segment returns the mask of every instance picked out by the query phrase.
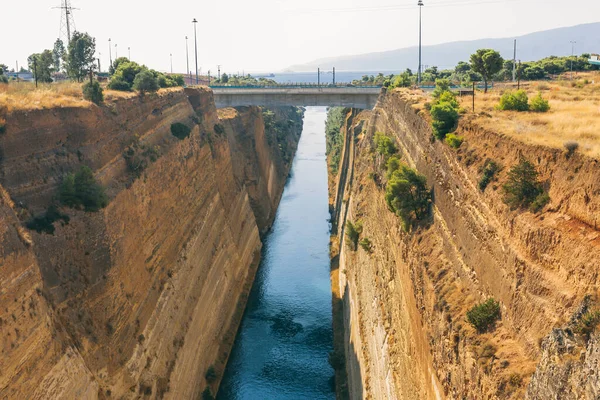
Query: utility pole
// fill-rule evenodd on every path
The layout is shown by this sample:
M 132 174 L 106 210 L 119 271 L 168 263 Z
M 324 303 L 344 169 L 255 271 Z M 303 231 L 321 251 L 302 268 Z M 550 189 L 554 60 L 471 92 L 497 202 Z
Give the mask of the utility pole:
M 131 62 L 131 58 L 130 47 L 128 47 L 128 58 Z
M 218 77 L 219 83 L 221 78 L 220 69 L 221 65 L 218 65 Z
M 16 79 L 18 83 L 19 76 L 19 72 L 18 61 L 16 61 L 16 70 L 15 68 L 16 75 Z
M 188 44 L 188 37 L 186 34 L 185 38 L 186 42 L 186 65 L 187 67 L 186 74 L 188 74 L 190 84 L 192 84 L 191 72 L 189 68 L 189 63 Z
M 517 41 L 515 38 L 514 43 L 514 47 L 513 66 L 513 70 L 512 77 L 513 83 L 515 82 L 516 78 L 516 59 L 517 45 Z
M 472 101 L 472 105 L 473 113 L 475 112 L 475 91 L 476 87 L 475 86 L 475 82 L 471 83 L 473 84 Z
M 173 73 L 173 68 L 172 57 L 172 53 L 170 53 L 170 69 L 172 75 Z
M 422 61 L 422 22 L 421 24 L 422 18 L 422 14 L 421 12 L 424 5 L 422 0 L 418 0 L 419 12 L 419 50 L 418 71 L 418 85 L 421 85 Z
M 109 45 L 109 56 L 110 66 L 114 65 L 113 64 L 112 59 L 112 51 L 111 38 L 108 39 Z
M 520 89 L 520 85 L 521 71 L 521 62 L 519 59 L 518 64 L 518 69 L 517 74 L 518 78 L 517 83 L 518 81 L 518 90 Z
M 196 84 L 200 83 L 199 82 L 198 71 L 198 63 L 197 44 L 197 39 L 196 26 L 198 21 L 194 18 L 192 22 L 194 26 L 195 44 L 195 52 L 196 72 Z
M 318 68 L 318 85 L 320 88 L 320 68 Z
M 574 41 L 570 41 L 572 49 L 571 62 L 571 80 L 573 80 L 573 67 L 574 49 L 574 45 L 578 42 Z
M 37 59 L 34 55 L 33 59 L 34 63 L 34 71 L 35 83 L 36 89 L 38 86 L 38 82 L 37 65 Z
M 208 86 L 210 87 L 211 76 L 210 73 L 212 71 L 208 70 Z
M 337 85 L 336 84 L 335 77 L 335 67 L 333 67 L 333 86 Z
M 118 51 L 117 44 L 115 44 L 115 59 L 119 58 L 118 57 Z
M 98 71 L 100 74 L 101 70 L 101 63 L 100 58 L 97 58 L 98 66 Z

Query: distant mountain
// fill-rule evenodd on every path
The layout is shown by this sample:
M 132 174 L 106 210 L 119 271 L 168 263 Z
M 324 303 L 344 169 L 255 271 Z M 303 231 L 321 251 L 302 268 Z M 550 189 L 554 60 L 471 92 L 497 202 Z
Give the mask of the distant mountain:
M 600 22 L 537 32 L 517 37 L 517 59 L 524 61 L 532 61 L 553 55 L 562 56 L 570 54 L 570 48 L 569 41 L 576 40 L 576 53 L 600 53 Z M 319 67 L 323 69 L 330 69 L 335 66 L 338 71 L 398 71 L 407 68 L 416 69 L 418 64 L 418 46 L 375 53 L 325 58 L 316 60 L 305 64 L 291 66 L 287 70 L 296 72 L 313 71 Z M 500 39 L 482 39 L 470 41 L 460 41 L 428 46 L 423 46 L 423 66 L 437 66 L 441 69 L 451 68 L 461 61 L 468 61 L 470 55 L 478 49 L 483 48 L 491 48 L 499 51 L 504 58 L 513 59 L 513 38 L 504 38 Z

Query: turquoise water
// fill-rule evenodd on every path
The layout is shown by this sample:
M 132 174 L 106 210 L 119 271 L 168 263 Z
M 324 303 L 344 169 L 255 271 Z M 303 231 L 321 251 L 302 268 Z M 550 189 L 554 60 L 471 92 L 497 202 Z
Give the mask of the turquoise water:
M 332 349 L 332 326 L 328 244 L 329 240 L 327 177 L 325 149 L 325 130 L 326 109 L 321 106 L 306 109 L 303 131 L 287 184 L 271 231 L 265 237 L 262 259 L 218 395 L 219 400 L 242 399 L 335 399 L 333 380 L 334 371 L 327 362 L 328 354 Z

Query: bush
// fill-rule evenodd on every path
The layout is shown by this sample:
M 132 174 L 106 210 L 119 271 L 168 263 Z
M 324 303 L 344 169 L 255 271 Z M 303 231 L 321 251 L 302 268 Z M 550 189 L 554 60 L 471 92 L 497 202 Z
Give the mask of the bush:
M 83 166 L 79 171 L 74 174 L 68 174 L 64 179 L 60 188 L 60 199 L 63 204 L 72 208 L 79 208 L 83 207 L 86 211 L 93 212 L 105 207 L 108 203 L 108 199 L 102 186 L 96 182 L 93 173 L 89 167 Z
M 500 317 L 500 303 L 491 298 L 486 301 L 471 308 L 467 313 L 467 320 L 480 333 L 488 330 Z
M 549 102 L 546 100 L 542 98 L 541 93 L 537 93 L 539 94 L 531 100 L 530 106 L 530 110 L 534 112 L 547 112 L 550 108 Z
M 123 91 L 131 91 L 132 88 L 131 84 L 120 78 L 112 78 L 107 87 L 112 90 Z
M 171 125 L 171 131 L 172 135 L 176 137 L 180 140 L 184 140 L 186 138 L 190 136 L 191 130 L 188 126 L 182 123 L 177 122 Z
M 569 141 L 564 143 L 564 146 L 567 151 L 567 155 L 568 159 L 570 157 L 578 150 L 579 146 L 578 142 L 573 141 Z
M 530 206 L 530 210 L 535 213 L 541 211 L 544 207 L 550 200 L 549 194 L 546 192 L 541 192 L 535 199 L 531 204 Z
M 484 191 L 492 180 L 493 180 L 496 174 L 500 170 L 500 166 L 494 161 L 488 159 L 484 164 L 483 169 L 482 176 L 479 181 L 479 190 Z
M 400 158 L 396 155 L 389 157 L 386 164 L 387 168 L 387 172 L 388 180 L 392 175 L 392 174 L 400 168 L 401 164 Z
M 8 80 L 7 76 L 3 75 L 0 75 L 0 83 L 7 84 L 8 84 Z
M 98 81 L 86 82 L 83 86 L 83 93 L 84 99 L 92 102 L 96 104 L 102 103 L 104 99 L 103 94 L 103 90 Z
M 541 184 L 538 180 L 538 174 L 533 164 L 522 158 L 518 164 L 512 167 L 508 174 L 508 181 L 503 185 L 504 195 L 504 202 L 513 209 L 520 208 L 525 208 L 531 205 L 543 192 L 543 188 Z
M 380 132 L 376 132 L 374 138 L 374 143 L 376 147 L 377 152 L 382 155 L 386 158 L 396 153 L 397 149 L 392 138 L 384 133 Z
M 441 101 L 432 106 L 430 111 L 432 119 L 432 126 L 434 135 L 438 140 L 443 140 L 447 134 L 453 131 L 457 125 L 459 117 L 458 109 L 450 102 L 446 101 Z
M 600 323 L 600 310 L 596 310 L 594 311 L 587 311 L 582 317 L 577 324 L 574 329 L 575 332 L 583 335 L 588 336 L 593 332 Z
M 435 88 L 432 94 L 433 98 L 439 98 L 442 94 L 446 92 L 451 93 L 449 92 L 450 88 L 450 80 L 446 79 L 436 79 L 435 84 Z
M 447 134 L 445 140 L 446 144 L 447 144 L 451 147 L 456 149 L 460 147 L 463 141 L 463 138 L 459 136 L 452 134 Z
M 213 365 L 210 365 L 205 374 L 205 378 L 208 383 L 212 383 L 216 381 L 217 379 L 217 374 L 215 369 Z
M 219 124 L 215 124 L 214 127 L 214 131 L 217 135 L 221 135 L 225 133 L 225 129 L 224 129 L 223 125 Z
M 159 88 L 158 82 L 154 75 L 151 71 L 147 70 L 143 70 L 138 73 L 135 77 L 132 88 L 139 91 L 142 95 L 147 92 L 156 92 Z
M 211 389 L 207 386 L 202 393 L 202 400 L 215 400 L 215 398 L 213 394 L 212 393 Z
M 369 253 L 372 251 L 372 244 L 369 238 L 364 238 L 360 240 L 359 244 L 363 249 L 364 250 Z
M 69 216 L 61 213 L 55 205 L 51 205 L 47 210 L 44 215 L 42 215 L 35 217 L 26 224 L 27 228 L 42 233 L 53 234 L 55 230 L 53 223 L 59 220 L 63 220 L 64 224 L 68 224 L 70 220 Z
M 509 91 L 504 93 L 501 98 L 497 109 L 503 110 L 526 111 L 529 109 L 527 93 L 523 90 L 518 90 L 514 92 Z
M 427 188 L 427 184 L 425 176 L 418 174 L 416 170 L 412 169 L 404 165 L 399 170 L 394 171 L 387 183 L 385 196 L 386 202 L 391 211 L 395 212 L 403 221 L 405 230 L 414 222 L 423 220 L 428 214 L 431 197 L 431 193 Z
M 355 225 L 349 219 L 346 223 L 346 236 L 348 240 L 347 244 L 351 249 L 352 251 L 356 251 L 360 234 L 362 233 L 362 224 L 359 220 Z

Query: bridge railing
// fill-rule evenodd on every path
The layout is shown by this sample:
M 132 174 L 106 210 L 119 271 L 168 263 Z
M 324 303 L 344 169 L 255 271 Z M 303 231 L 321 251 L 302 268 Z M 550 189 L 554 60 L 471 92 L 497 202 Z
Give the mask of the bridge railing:
M 310 89 L 319 88 L 341 88 L 339 89 L 348 88 L 380 88 L 383 86 L 377 85 L 360 85 L 344 84 L 340 83 L 335 85 L 331 84 L 326 84 L 298 83 L 296 84 L 266 85 L 210 85 L 210 88 L 217 89 L 285 89 L 312 88 Z

